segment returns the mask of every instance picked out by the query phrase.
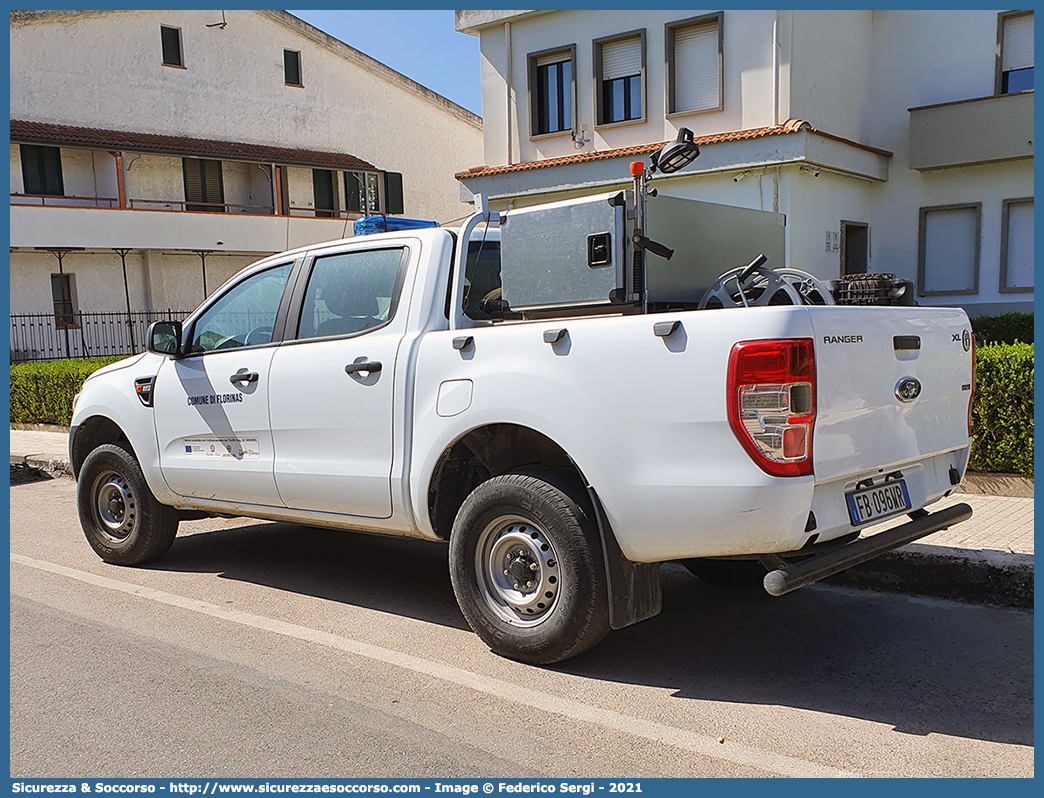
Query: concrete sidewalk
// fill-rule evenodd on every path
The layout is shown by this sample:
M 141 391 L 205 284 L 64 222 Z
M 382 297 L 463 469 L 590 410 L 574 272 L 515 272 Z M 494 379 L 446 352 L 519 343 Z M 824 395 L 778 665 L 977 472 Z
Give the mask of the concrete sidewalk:
M 1017 478 L 975 477 L 971 475 L 955 494 L 929 507 L 931 512 L 962 502 L 972 506 L 973 515 L 971 519 L 948 530 L 944 530 L 832 577 L 831 583 L 1019 607 L 1033 607 L 1033 556 L 1034 552 L 1032 480 Z M 68 460 L 67 435 L 61 432 L 20 430 L 10 430 L 11 463 L 71 476 Z M 903 517 L 868 529 L 871 534 L 905 522 Z M 985 494 L 983 490 L 1002 490 L 1018 495 L 1010 496 Z

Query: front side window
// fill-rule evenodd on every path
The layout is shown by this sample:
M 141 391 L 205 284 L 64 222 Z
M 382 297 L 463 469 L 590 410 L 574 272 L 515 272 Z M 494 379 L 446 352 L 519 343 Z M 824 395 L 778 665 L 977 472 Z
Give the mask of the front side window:
M 574 95 L 573 66 L 574 61 L 572 49 L 555 53 L 530 56 L 530 77 L 532 136 L 573 130 Z
M 277 313 L 292 265 L 289 263 L 253 274 L 231 288 L 198 317 L 194 324 L 190 353 L 194 354 L 270 343 Z
M 184 63 L 181 39 L 181 30 L 177 28 L 165 26 L 161 26 L 161 35 L 162 63 L 168 66 L 183 67 Z
M 922 208 L 920 212 L 919 263 L 919 291 L 920 295 L 939 294 L 977 294 L 981 227 L 981 204 L 968 204 Z
M 1004 14 L 999 16 L 1000 62 L 998 94 L 1013 93 L 1033 89 L 1034 47 L 1033 30 L 1034 32 L 1033 12 Z
M 63 196 L 64 192 L 60 152 L 59 148 L 55 147 L 21 144 L 20 153 L 24 194 L 36 195 Z
M 351 252 L 317 257 L 308 281 L 297 337 L 303 339 L 355 334 L 384 325 L 394 316 L 400 281 L 401 267 L 405 250 L 401 247 L 385 249 Z
M 644 30 L 636 34 L 607 40 L 596 40 L 595 45 L 596 81 L 598 86 L 597 99 L 598 107 L 597 112 L 598 124 L 603 125 L 626 121 L 644 119 Z
M 722 14 L 713 15 L 667 24 L 666 31 L 668 82 L 668 114 L 675 114 L 719 110 L 723 107 L 721 58 L 722 36 Z

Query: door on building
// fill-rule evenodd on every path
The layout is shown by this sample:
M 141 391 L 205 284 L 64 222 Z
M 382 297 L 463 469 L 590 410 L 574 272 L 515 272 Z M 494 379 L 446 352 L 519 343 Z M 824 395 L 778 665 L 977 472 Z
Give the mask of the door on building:
M 332 217 L 336 215 L 336 210 L 334 206 L 335 194 L 333 184 L 333 171 L 313 169 L 313 192 L 315 217 Z
M 840 264 L 840 276 L 856 274 L 866 274 L 868 269 L 869 251 L 869 228 L 868 223 L 848 221 L 841 221 Z

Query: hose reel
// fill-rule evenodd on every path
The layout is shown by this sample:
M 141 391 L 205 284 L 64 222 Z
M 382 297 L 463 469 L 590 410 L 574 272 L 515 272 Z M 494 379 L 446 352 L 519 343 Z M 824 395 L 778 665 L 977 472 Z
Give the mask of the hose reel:
M 698 305 L 698 309 L 712 309 L 788 305 L 834 305 L 835 301 L 829 287 L 812 274 L 793 268 L 772 269 L 765 266 L 768 258 L 762 253 L 747 266 L 727 271 L 705 292 Z

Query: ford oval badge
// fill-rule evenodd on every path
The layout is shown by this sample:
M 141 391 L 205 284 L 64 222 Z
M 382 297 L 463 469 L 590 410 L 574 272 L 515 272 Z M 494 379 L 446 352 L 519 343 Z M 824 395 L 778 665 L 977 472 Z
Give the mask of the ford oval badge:
M 896 384 L 894 391 L 895 395 L 900 402 L 909 403 L 918 397 L 921 391 L 921 384 L 916 378 L 910 377 L 905 377 Z

